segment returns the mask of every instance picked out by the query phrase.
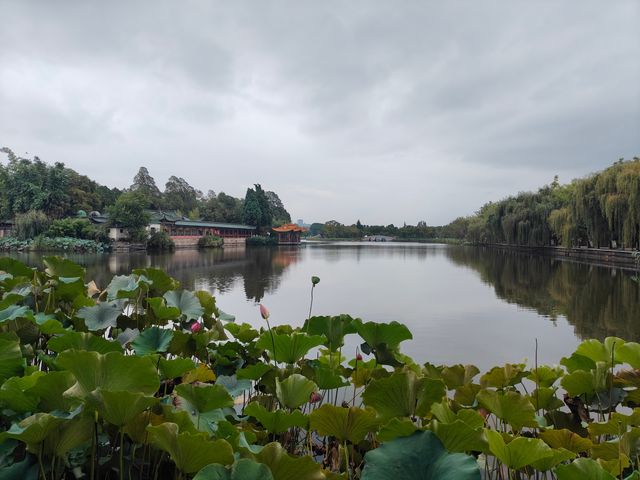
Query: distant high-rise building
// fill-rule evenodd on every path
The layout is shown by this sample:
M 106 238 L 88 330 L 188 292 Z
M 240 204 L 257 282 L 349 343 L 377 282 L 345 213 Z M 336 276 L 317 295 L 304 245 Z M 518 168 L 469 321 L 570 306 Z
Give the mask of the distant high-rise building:
M 302 219 L 297 219 L 296 223 L 298 224 L 296 225 L 303 226 L 304 224 L 304 220 Z

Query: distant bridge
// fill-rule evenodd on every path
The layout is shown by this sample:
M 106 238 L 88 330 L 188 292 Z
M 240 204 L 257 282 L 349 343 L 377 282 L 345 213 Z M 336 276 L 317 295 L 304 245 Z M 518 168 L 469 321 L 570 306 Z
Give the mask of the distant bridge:
M 362 239 L 363 241 L 376 242 L 390 242 L 392 241 L 396 238 L 394 237 L 382 235 L 369 235 L 371 236 L 366 236 Z

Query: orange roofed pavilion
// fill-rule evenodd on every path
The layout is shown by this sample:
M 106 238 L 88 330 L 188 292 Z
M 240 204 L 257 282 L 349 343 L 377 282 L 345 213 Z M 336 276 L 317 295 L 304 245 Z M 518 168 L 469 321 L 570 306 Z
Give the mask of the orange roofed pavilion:
M 305 228 L 295 224 L 285 224 L 279 227 L 272 228 L 273 232 L 277 235 L 279 245 L 295 245 L 300 244 L 301 232 L 307 232 Z

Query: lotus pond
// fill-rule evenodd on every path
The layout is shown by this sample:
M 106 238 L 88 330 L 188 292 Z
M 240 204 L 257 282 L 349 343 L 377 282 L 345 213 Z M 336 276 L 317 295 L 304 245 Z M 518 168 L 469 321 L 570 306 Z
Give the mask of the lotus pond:
M 262 308 L 263 326 L 256 328 L 221 311 L 210 292 L 187 290 L 160 269 L 143 268 L 115 277 L 103 285 L 85 281 L 86 269 L 66 259 L 45 256 L 42 268 L 35 269 L 3 256 L 0 268 L 0 479 L 154 479 L 319 480 L 323 479 L 410 480 L 640 478 L 640 344 L 613 337 L 585 340 L 555 365 L 509 363 L 481 371 L 475 365 L 418 363 L 402 352 L 402 345 L 413 337 L 407 326 L 397 322 L 373 322 L 347 316 L 308 316 L 301 326 L 271 325 L 269 310 Z M 305 287 L 309 294 L 322 285 L 319 278 L 309 278 Z M 357 349 L 346 349 L 346 339 L 356 340 Z

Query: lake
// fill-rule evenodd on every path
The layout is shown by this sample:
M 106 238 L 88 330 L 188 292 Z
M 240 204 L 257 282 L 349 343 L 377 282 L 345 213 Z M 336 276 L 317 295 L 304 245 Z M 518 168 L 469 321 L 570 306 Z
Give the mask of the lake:
M 236 316 L 237 321 L 263 326 L 257 304 L 262 303 L 270 310 L 272 324 L 288 323 L 300 326 L 308 315 L 312 275 L 320 276 L 321 281 L 314 291 L 313 315 L 330 315 L 348 313 L 367 321 L 386 322 L 396 320 L 408 326 L 415 338 L 402 344 L 402 351 L 418 361 L 438 364 L 473 363 L 484 369 L 499 364 L 527 359 L 533 363 L 537 338 L 539 363 L 557 363 L 562 356 L 570 354 L 582 339 L 615 335 L 628 340 L 640 341 L 640 284 L 635 281 L 631 271 L 579 263 L 527 254 L 474 247 L 402 243 L 313 243 L 295 247 L 261 248 L 230 248 L 206 251 L 179 250 L 171 254 L 148 255 L 143 253 L 88 255 L 67 255 L 87 267 L 87 279 L 93 279 L 103 289 L 114 274 L 128 274 L 132 268 L 151 266 L 164 269 L 189 289 L 204 289 L 214 294 L 221 309 Z M 11 255 L 31 265 L 41 265 L 40 255 L 30 253 Z M 343 353 L 352 359 L 357 343 L 352 335 Z

